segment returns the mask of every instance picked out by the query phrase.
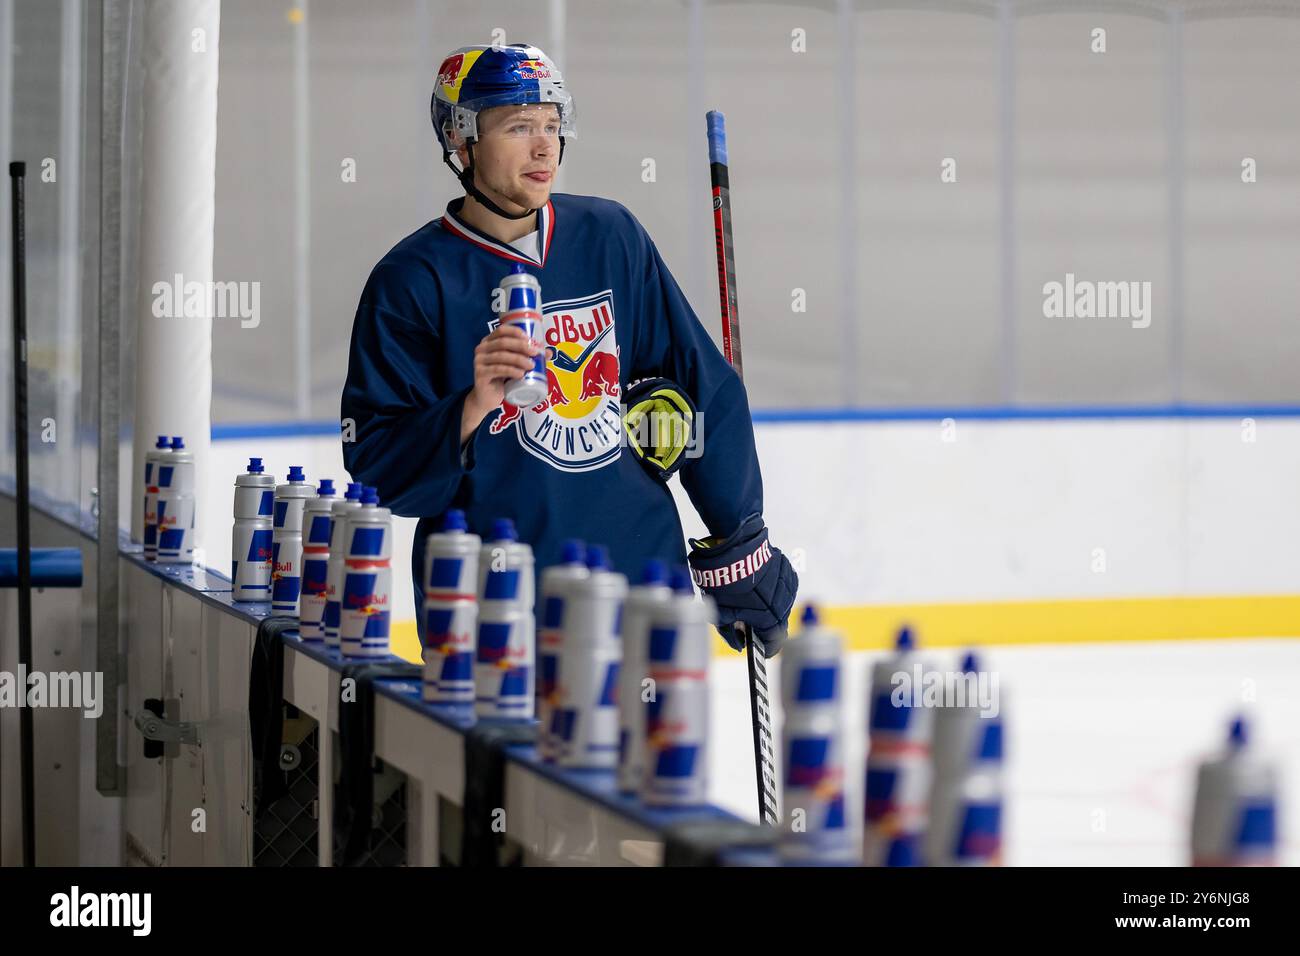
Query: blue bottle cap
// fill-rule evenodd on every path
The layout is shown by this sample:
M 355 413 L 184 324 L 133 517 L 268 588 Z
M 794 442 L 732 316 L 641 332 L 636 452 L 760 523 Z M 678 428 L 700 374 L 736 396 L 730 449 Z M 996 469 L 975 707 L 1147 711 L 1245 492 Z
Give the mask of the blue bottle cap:
M 665 563 L 658 559 L 651 558 L 645 561 L 642 568 L 641 585 L 660 585 L 665 583 L 667 579 L 667 569 Z
M 805 606 L 801 616 L 801 623 L 803 627 L 813 627 L 818 625 L 819 621 L 818 613 L 814 604 L 810 603 Z
M 609 570 L 610 566 L 608 551 L 606 547 L 602 545 L 589 545 L 587 549 L 586 559 L 586 563 L 589 570 Z
M 582 564 L 585 562 L 586 550 L 584 543 L 578 539 L 567 539 L 562 543 L 561 564 Z
M 464 511 L 460 509 L 448 509 L 444 514 L 442 524 L 442 531 L 447 532 L 462 532 L 467 531 L 467 523 Z
M 364 487 L 362 494 L 361 501 L 362 505 L 378 505 L 379 499 L 376 489 L 372 487 Z
M 900 651 L 907 651 L 915 648 L 915 642 L 912 630 L 910 625 L 903 625 L 898 632 L 896 640 L 896 649 Z
M 321 479 L 318 489 L 318 495 L 325 497 L 334 496 L 335 490 L 332 479 Z
M 510 518 L 498 518 L 494 520 L 492 534 L 492 540 L 497 541 L 515 541 L 519 539 L 513 522 Z
M 362 488 L 363 501 L 367 494 L 373 494 L 378 499 L 377 486 L 367 486 L 363 485 Z
M 180 450 L 184 449 L 184 445 L 182 437 L 178 436 L 173 436 L 171 442 L 171 448 L 174 450 Z
M 1229 737 L 1229 745 L 1231 749 L 1241 749 L 1249 742 L 1249 727 L 1244 717 L 1238 716 L 1233 721 L 1231 725 Z
M 962 660 L 960 669 L 962 673 L 975 673 L 979 671 L 978 660 L 974 652 L 967 652 Z
M 261 474 L 264 472 L 263 459 L 259 457 L 251 457 L 249 460 L 248 473 L 253 474 Z
M 669 586 L 674 593 L 689 594 L 694 594 L 694 589 L 691 580 L 688 568 L 679 565 L 673 568 L 669 576 Z
M 350 500 L 359 500 L 362 493 L 363 487 L 360 483 L 354 482 L 348 482 L 344 498 Z
M 302 466 L 290 466 L 288 477 L 288 482 L 301 482 L 305 480 L 305 478 Z
M 170 447 L 170 441 L 167 435 L 159 435 L 157 438 L 155 448 L 160 449 L 165 449 Z

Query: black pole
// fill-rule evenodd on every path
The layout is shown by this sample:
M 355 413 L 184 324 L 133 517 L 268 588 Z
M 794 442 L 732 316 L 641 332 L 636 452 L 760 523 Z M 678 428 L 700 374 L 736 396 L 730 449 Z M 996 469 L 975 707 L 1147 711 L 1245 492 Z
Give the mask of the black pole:
M 14 410 L 17 492 L 17 547 L 19 594 L 19 658 L 20 674 L 31 675 L 32 658 L 30 494 L 28 467 L 26 291 L 25 286 L 25 162 L 11 162 L 9 168 L 11 179 L 13 256 L 13 340 L 15 404 Z M 33 770 L 33 733 L 31 707 L 25 706 L 27 687 L 24 679 L 18 692 L 25 698 L 20 701 L 21 770 L 23 866 L 35 867 L 34 775 Z

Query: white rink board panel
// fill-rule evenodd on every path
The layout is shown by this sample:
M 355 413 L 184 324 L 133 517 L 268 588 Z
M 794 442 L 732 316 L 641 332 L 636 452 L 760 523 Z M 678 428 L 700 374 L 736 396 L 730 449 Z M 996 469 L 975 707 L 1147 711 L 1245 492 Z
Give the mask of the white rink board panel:
M 956 421 L 951 443 L 939 421 L 759 426 L 757 433 L 765 487 L 765 509 L 774 542 L 785 551 L 804 550 L 801 594 L 834 604 L 985 601 L 1207 594 L 1294 593 L 1300 580 L 1300 550 L 1288 546 L 1300 533 L 1300 509 L 1292 507 L 1294 476 L 1300 472 L 1300 421 L 1282 418 L 1256 419 L 1253 443 L 1238 419 Z M 1096 548 L 1105 549 L 1106 571 L 1093 571 Z
M 760 424 L 755 428 L 764 480 L 765 515 L 775 544 L 800 563 L 801 597 L 837 605 L 1296 592 L 1300 569 L 1300 508 L 1292 507 L 1295 475 L 1300 474 L 1300 419 L 1260 417 L 1251 429 L 1236 418 L 1159 419 L 957 420 L 951 431 L 934 421 Z M 258 454 L 280 481 L 290 464 L 304 464 L 308 479 L 344 481 L 340 443 L 332 437 L 238 439 L 213 443 L 213 500 L 200 503 L 209 532 L 203 541 L 208 567 L 229 569 L 234 477 Z M 395 520 L 394 569 L 407 567 L 415 521 Z M 688 537 L 706 532 L 678 481 L 672 482 Z M 414 620 L 414 600 L 409 587 L 396 586 L 394 621 Z M 1104 549 L 1106 571 L 1094 571 L 1097 548 Z

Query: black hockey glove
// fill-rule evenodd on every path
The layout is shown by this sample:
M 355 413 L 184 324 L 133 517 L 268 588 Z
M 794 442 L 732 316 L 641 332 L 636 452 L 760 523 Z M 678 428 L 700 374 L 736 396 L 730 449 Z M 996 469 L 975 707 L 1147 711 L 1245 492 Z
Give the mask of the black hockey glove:
M 786 639 L 788 619 L 797 593 L 798 576 L 783 553 L 769 543 L 767 530 L 760 514 L 754 514 L 745 519 L 737 531 L 725 539 L 690 540 L 692 550 L 688 557 L 694 582 L 717 603 L 719 615 L 718 629 L 728 644 L 737 650 L 744 650 L 744 639 L 736 627 L 737 622 L 746 623 L 767 659 L 778 653 Z

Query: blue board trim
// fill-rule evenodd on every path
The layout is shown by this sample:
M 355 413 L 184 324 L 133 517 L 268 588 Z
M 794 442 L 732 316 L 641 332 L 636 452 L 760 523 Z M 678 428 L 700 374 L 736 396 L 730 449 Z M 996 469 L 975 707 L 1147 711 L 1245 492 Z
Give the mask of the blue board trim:
M 751 412 L 754 424 L 785 424 L 911 421 L 940 421 L 946 418 L 969 421 L 1150 419 L 1218 419 L 1300 417 L 1300 405 L 1207 404 L 1203 405 L 1075 406 L 929 406 L 886 408 L 859 407 L 790 409 L 756 409 Z M 299 421 L 278 423 L 218 424 L 212 425 L 212 441 L 225 441 L 255 438 L 284 438 L 340 435 L 340 425 L 332 421 Z
M 751 413 L 755 424 L 822 423 L 875 421 L 940 421 L 946 418 L 957 420 L 1047 420 L 1164 419 L 1300 417 L 1300 405 L 1223 405 L 1102 406 L 1001 406 L 787 409 L 759 409 Z
M 323 421 L 289 421 L 277 422 L 212 424 L 211 429 L 211 441 L 225 441 L 251 438 L 332 436 L 341 438 L 342 430 L 340 422 L 331 420 Z

